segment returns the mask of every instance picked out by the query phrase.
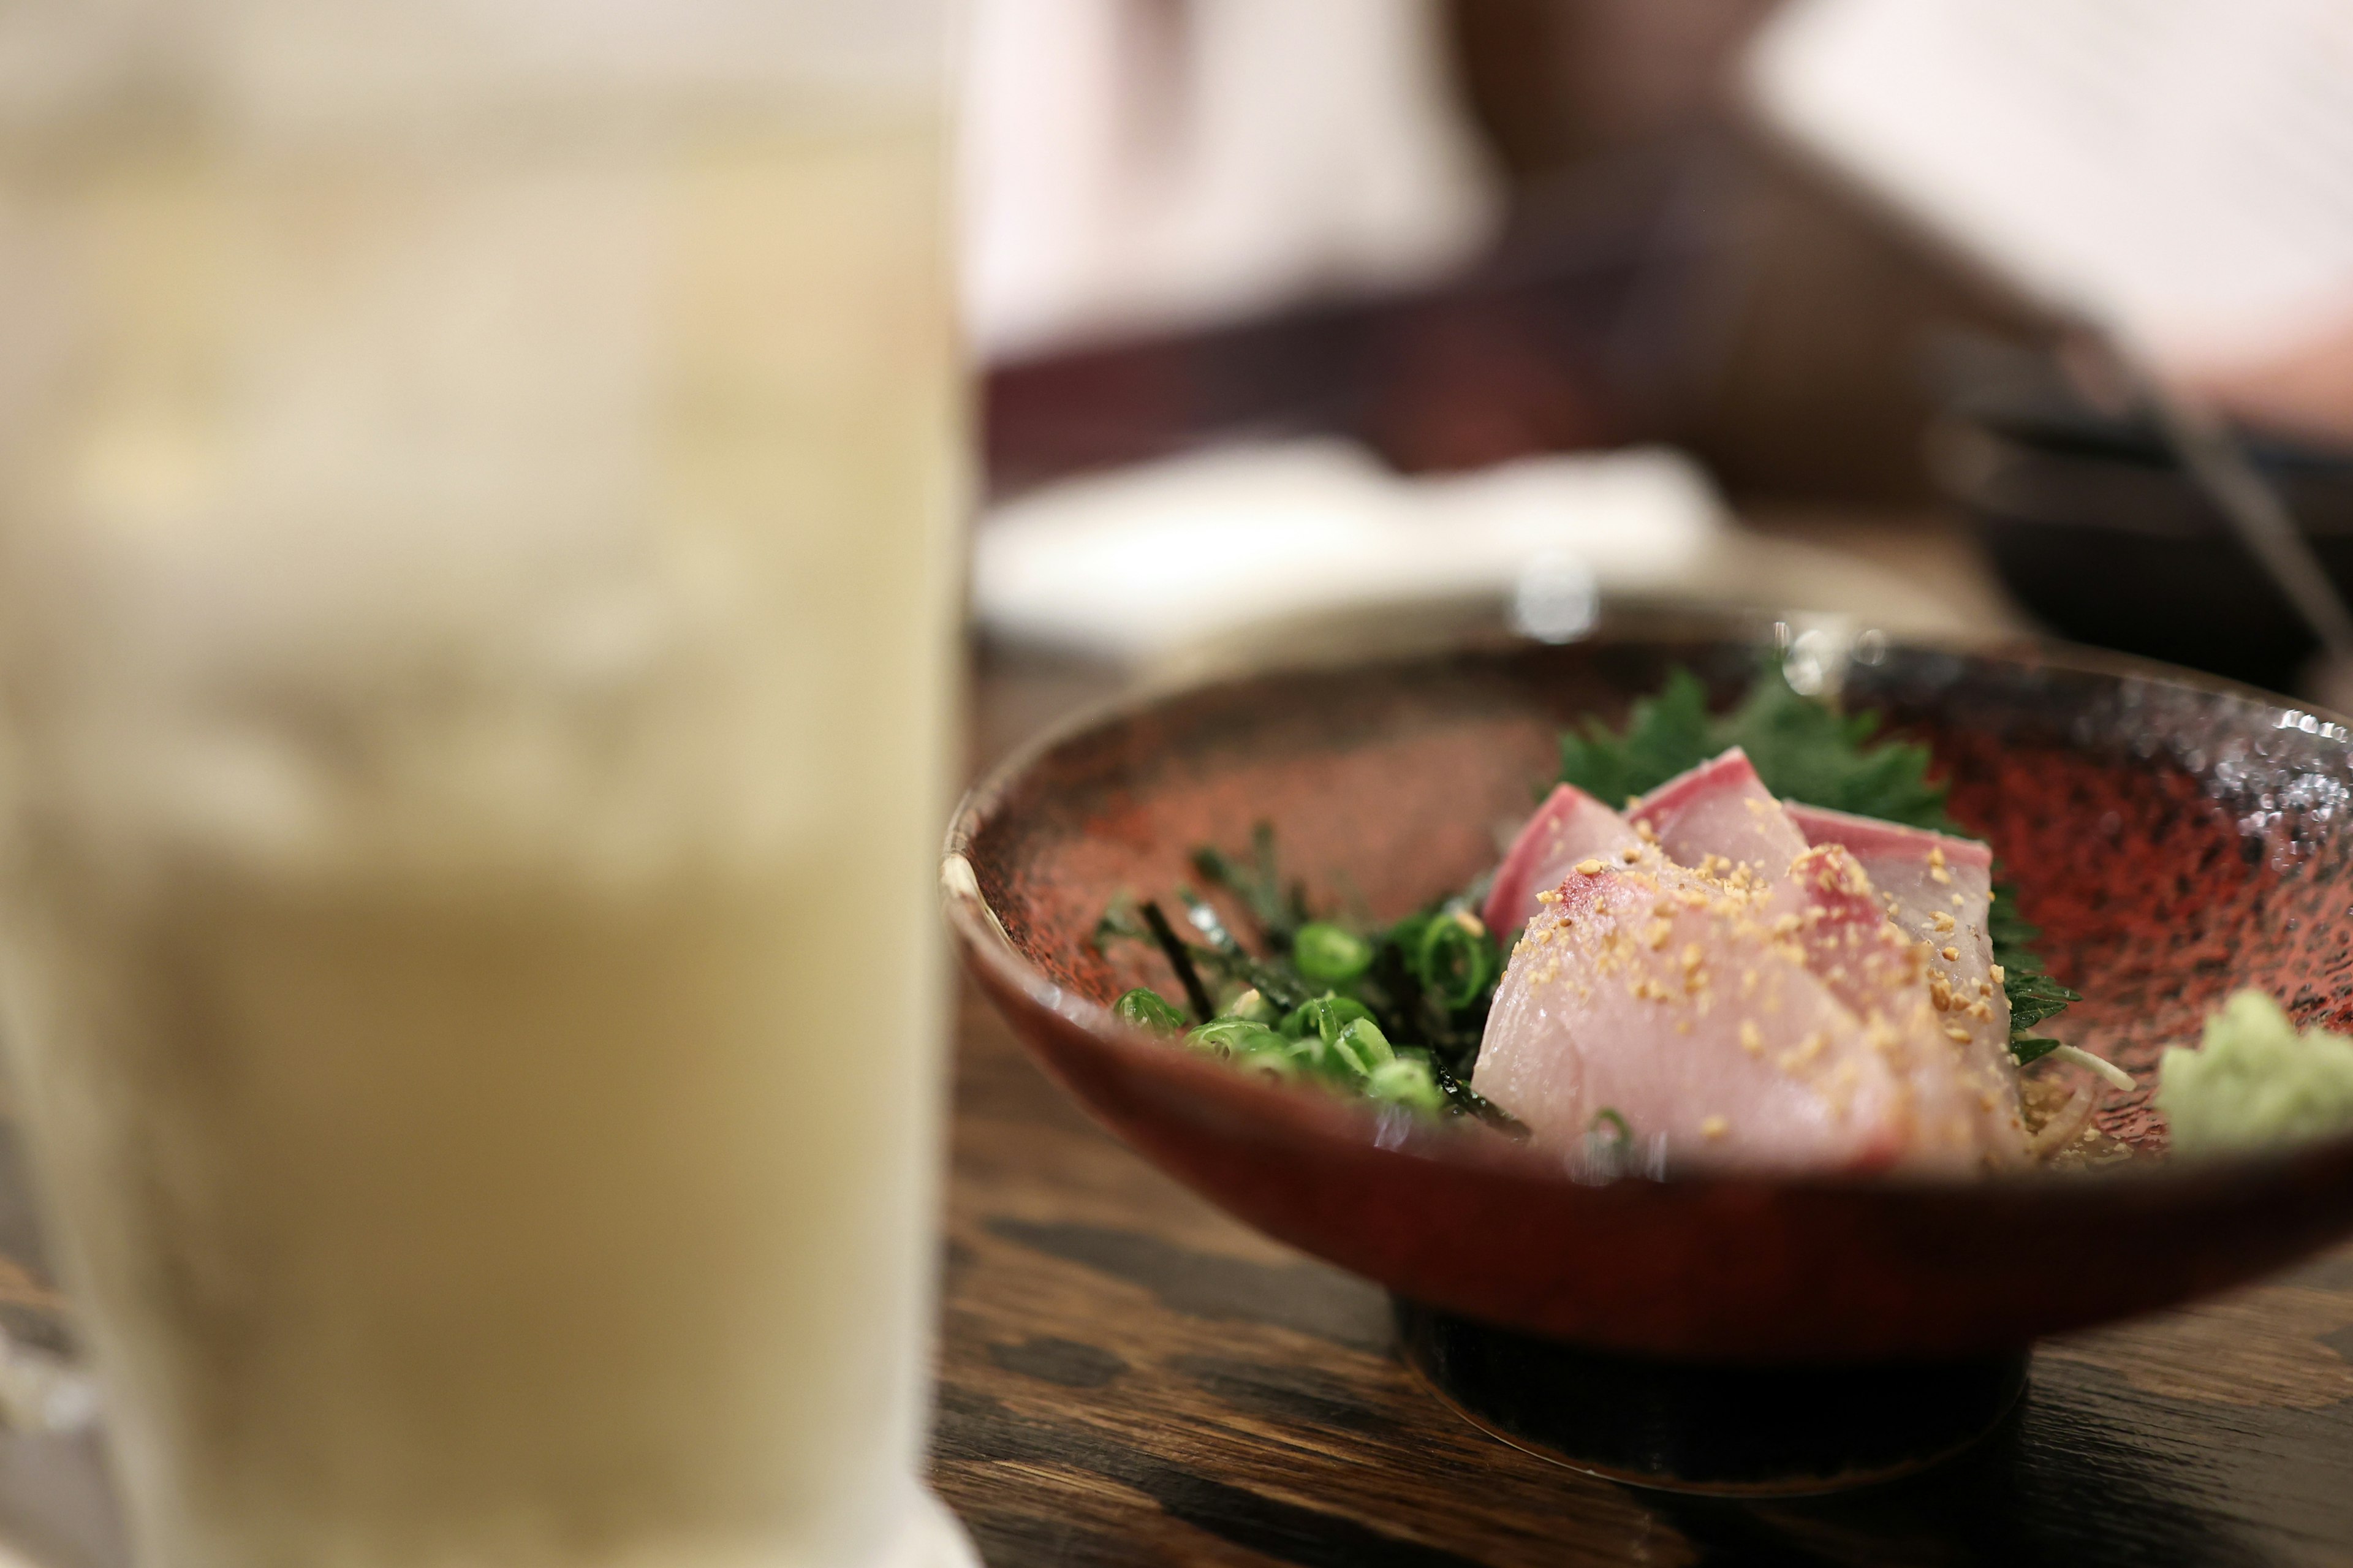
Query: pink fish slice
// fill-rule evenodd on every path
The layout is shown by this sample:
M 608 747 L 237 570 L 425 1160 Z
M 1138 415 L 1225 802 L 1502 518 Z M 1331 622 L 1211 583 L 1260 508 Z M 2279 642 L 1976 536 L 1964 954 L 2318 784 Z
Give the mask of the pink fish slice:
M 1928 988 L 1947 1033 L 1960 1032 L 1973 1092 L 1994 1102 L 1987 1110 L 1993 1148 L 2006 1152 L 2013 1142 L 2022 1145 L 2016 1073 L 2009 1054 L 2010 1005 L 1993 962 L 1989 926 L 1991 850 L 1982 842 L 1812 806 L 1791 805 L 1788 815 L 1814 846 L 1836 845 L 1850 852 L 1866 874 L 1894 927 L 1925 949 Z
M 1915 1146 L 1912 1092 L 1897 1062 L 1868 1038 L 1865 1024 L 1810 970 L 1800 950 L 1758 920 L 1764 894 L 1669 867 L 1629 867 L 1591 859 L 1574 869 L 1527 930 L 1499 987 L 1473 1079 L 1477 1089 L 1530 1125 L 1540 1143 L 1574 1152 L 1604 1110 L 1617 1111 L 1643 1147 L 1675 1161 L 1780 1169 L 1871 1171 L 1899 1164 Z
M 1640 847 L 1639 837 L 1622 816 L 1586 792 L 1566 784 L 1557 786 L 1516 837 L 1496 872 L 1481 915 L 1487 928 L 1501 942 L 1540 911 L 1537 894 L 1558 885 L 1576 864 L 1589 858 L 1619 862 L 1627 849 Z
M 1906 1158 L 1910 1165 L 1963 1170 L 1980 1163 L 2000 1167 L 2021 1160 L 2026 1144 L 2014 1080 L 2006 1058 L 1991 1062 L 1931 965 L 1939 961 L 1927 944 L 1905 935 L 1888 918 L 1880 895 L 1855 855 L 1840 844 L 1810 847 L 1766 897 L 1773 930 L 1803 950 L 1808 966 L 1842 1004 L 1864 1020 L 1868 1040 L 1904 1072 L 1914 1094 L 1916 1143 Z
M 1638 830 L 1648 827 L 1665 854 L 1678 864 L 1706 871 L 1711 855 L 1732 866 L 1747 866 L 1755 878 L 1777 879 L 1807 847 L 1806 838 L 1759 778 L 1743 750 L 1736 747 L 1656 787 L 1629 810 L 1628 819 Z

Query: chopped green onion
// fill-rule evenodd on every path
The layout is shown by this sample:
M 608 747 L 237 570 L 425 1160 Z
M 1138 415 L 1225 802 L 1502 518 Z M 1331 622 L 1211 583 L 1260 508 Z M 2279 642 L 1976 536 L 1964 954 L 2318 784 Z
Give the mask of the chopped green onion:
M 1374 1019 L 1368 1016 L 1353 1020 L 1346 1024 L 1340 1033 L 1339 1043 L 1351 1047 L 1374 1062 L 1385 1062 L 1395 1059 L 1396 1053 L 1385 1033 Z
M 1223 1012 L 1220 1016 L 1238 1017 L 1271 1026 L 1276 1025 L 1282 1015 L 1256 988 L 1244 989 Z
M 1429 1058 L 1418 1052 L 1396 1057 L 1374 1068 L 1366 1087 L 1366 1092 L 1376 1100 L 1405 1106 L 1417 1111 L 1433 1113 L 1443 1110 L 1448 1100 L 1436 1082 Z
M 1304 1003 L 1283 1018 L 1278 1026 L 1282 1034 L 1294 1038 L 1314 1036 L 1327 1043 L 1335 1041 L 1351 1022 L 1374 1020 L 1374 1015 L 1365 1005 L 1352 998 L 1327 994 Z
M 1501 972 L 1500 959 L 1492 942 L 1481 930 L 1448 915 L 1429 920 L 1419 931 L 1408 956 L 1419 981 L 1451 1012 L 1466 1008 L 1484 995 Z
M 1309 979 L 1331 985 L 1345 984 L 1363 975 L 1371 967 L 1375 950 L 1369 942 L 1333 923 L 1317 921 L 1300 927 L 1293 939 L 1293 960 L 1299 972 Z
M 1632 1131 L 1627 1119 L 1614 1108 L 1605 1107 L 1597 1110 L 1588 1123 L 1588 1137 L 1599 1137 L 1605 1121 L 1614 1129 L 1615 1134 L 1614 1142 L 1621 1147 L 1630 1145 L 1633 1140 Z
M 1222 1058 L 1236 1059 L 1263 1054 L 1288 1055 L 1293 1042 L 1266 1026 L 1238 1018 L 1219 1018 L 1192 1030 L 1186 1037 L 1186 1043 L 1193 1048 Z
M 1145 988 L 1135 988 L 1123 994 L 1114 1005 L 1113 1011 L 1123 1021 L 1153 1033 L 1170 1035 L 1182 1032 L 1186 1026 L 1183 1014 L 1156 993 Z
M 1300 1076 L 1301 1067 L 1284 1051 L 1261 1050 L 1232 1058 L 1231 1065 L 1246 1073 L 1253 1073 L 1279 1083 L 1292 1083 Z

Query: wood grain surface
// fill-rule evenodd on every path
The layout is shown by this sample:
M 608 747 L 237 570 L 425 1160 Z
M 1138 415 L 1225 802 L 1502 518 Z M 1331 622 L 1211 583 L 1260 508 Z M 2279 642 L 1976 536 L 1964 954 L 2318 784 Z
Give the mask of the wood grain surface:
M 1424 1392 L 1393 1354 L 1387 1301 L 1377 1289 L 1255 1235 L 1190 1195 L 1102 1132 L 1030 1065 L 1005 1027 L 967 988 L 956 1019 L 956 1097 L 947 1210 L 934 1481 L 997 1568 L 1106 1564 L 1302 1565 L 1305 1568 L 1452 1568 L 1456 1565 L 1707 1564 L 2353 1564 L 2353 1247 L 2231 1299 L 2042 1346 L 2022 1409 L 1977 1451 L 1924 1478 L 1838 1499 L 1764 1504 L 1696 1501 L 1589 1480 L 1477 1434 Z M 56 1568 L 118 1568 L 127 1558 L 91 1442 L 0 1434 L 0 1532 Z M 1100 675 L 995 661 L 976 691 L 974 761 L 988 760 L 1071 705 L 1104 694 Z M 56 1343 L 62 1329 L 4 1125 L 0 1125 L 0 1320 L 18 1334 Z

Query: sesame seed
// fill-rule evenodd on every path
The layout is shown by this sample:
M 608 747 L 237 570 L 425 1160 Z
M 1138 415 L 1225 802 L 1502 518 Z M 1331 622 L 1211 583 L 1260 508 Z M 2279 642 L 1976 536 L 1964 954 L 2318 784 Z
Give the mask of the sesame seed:
M 1603 863 L 1597 858 L 1589 858 L 1578 863 L 1576 868 L 1578 873 L 1588 877 L 1598 875 L 1603 868 Z
M 1935 927 L 1939 932 L 1949 932 L 1955 929 L 1956 921 L 1950 914 L 1938 910 L 1932 917 Z
M 2004 966 L 1998 964 L 1990 966 L 1989 973 L 1992 983 L 1996 984 L 2006 984 L 2006 972 Z
M 1949 1026 L 1944 1030 L 1948 1038 L 1959 1043 L 1968 1043 L 1971 1037 L 1969 1031 L 1958 1026 Z
M 1728 1132 L 1728 1120 L 1721 1115 L 1711 1115 L 1704 1120 L 1700 1127 L 1704 1136 L 1711 1140 L 1722 1138 Z
M 1957 947 L 1948 947 L 1944 950 L 1945 960 L 1946 963 L 1958 963 L 1961 960 L 1961 950 Z
M 1640 859 L 1641 851 L 1638 845 L 1627 845 L 1619 851 L 1620 859 L 1627 864 L 1631 864 Z
M 1932 866 L 1929 874 L 1932 880 L 1941 885 L 1949 885 L 1951 879 L 1950 873 L 1939 866 Z
M 1739 1027 L 1738 1038 L 1744 1050 L 1752 1055 L 1761 1054 L 1763 1047 L 1761 1035 L 1753 1021 L 1744 1019 Z

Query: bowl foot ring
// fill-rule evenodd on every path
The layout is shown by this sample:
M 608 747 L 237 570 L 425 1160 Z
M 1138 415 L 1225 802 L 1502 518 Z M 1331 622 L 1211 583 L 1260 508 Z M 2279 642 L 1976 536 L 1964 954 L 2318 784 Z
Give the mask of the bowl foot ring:
M 1900 1479 L 1958 1454 L 1992 1430 L 2017 1402 L 2027 1383 L 2026 1351 L 1947 1361 L 1834 1365 L 1717 1366 L 1583 1349 L 1392 1298 L 1403 1357 L 1434 1392 L 1470 1423 L 1514 1447 L 1577 1470 L 1638 1486 L 1708 1495 L 1791 1496 L 1830 1492 Z

